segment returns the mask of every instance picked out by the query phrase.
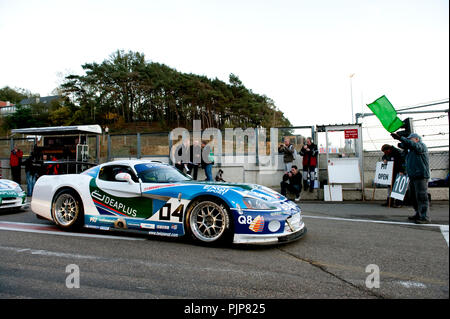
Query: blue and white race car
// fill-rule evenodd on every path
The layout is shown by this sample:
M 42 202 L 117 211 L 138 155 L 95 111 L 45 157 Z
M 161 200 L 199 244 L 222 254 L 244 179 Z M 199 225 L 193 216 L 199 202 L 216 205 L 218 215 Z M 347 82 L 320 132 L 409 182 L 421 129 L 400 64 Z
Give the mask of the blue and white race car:
M 298 239 L 306 233 L 306 228 L 302 220 L 300 208 L 287 198 L 264 186 L 248 184 L 233 184 L 195 181 L 171 166 L 163 163 L 141 160 L 125 160 L 105 163 L 92 168 L 80 174 L 41 176 L 35 184 L 30 208 L 35 214 L 53 221 L 62 229 L 72 229 L 82 227 L 110 230 L 119 229 L 145 232 L 154 235 L 177 237 L 187 235 L 200 242 L 207 243 L 229 242 L 238 243 L 264 244 L 286 242 Z

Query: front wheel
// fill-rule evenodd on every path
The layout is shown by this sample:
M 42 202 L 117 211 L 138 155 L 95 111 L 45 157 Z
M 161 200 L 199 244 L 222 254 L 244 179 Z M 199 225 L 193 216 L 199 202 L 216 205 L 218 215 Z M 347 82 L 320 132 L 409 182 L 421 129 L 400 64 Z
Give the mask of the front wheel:
M 61 228 L 66 229 L 74 229 L 82 226 L 83 222 L 83 208 L 81 202 L 78 195 L 72 190 L 63 190 L 56 195 L 52 205 L 52 215 L 53 219 L 57 225 Z
M 231 234 L 230 219 L 227 208 L 222 204 L 217 203 L 214 201 L 206 200 L 208 201 L 202 201 L 194 204 L 188 212 L 187 225 L 192 237 L 197 241 L 208 244 L 230 241 Z

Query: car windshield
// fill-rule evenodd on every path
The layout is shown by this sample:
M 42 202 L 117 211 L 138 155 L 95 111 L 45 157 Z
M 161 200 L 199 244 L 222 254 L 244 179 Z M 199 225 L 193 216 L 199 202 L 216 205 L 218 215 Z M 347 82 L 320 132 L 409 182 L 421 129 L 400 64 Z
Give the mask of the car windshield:
M 158 164 L 156 165 L 152 163 L 147 163 L 145 164 L 139 164 L 135 165 L 135 169 L 139 177 L 143 183 L 154 183 L 175 182 L 188 181 L 192 179 L 175 168 L 171 166 Z

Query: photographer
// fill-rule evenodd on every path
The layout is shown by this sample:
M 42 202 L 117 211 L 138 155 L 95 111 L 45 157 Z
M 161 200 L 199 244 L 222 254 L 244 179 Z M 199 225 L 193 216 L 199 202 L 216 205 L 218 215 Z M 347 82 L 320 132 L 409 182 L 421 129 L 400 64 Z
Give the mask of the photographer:
M 293 165 L 290 171 L 285 173 L 283 176 L 283 179 L 281 183 L 280 182 L 281 188 L 281 194 L 286 197 L 287 191 L 288 191 L 295 194 L 295 201 L 299 201 L 300 199 L 300 195 L 302 188 L 302 175 L 298 169 L 296 165 Z
M 284 143 L 285 144 L 280 144 L 278 151 L 280 153 L 284 153 L 283 158 L 285 166 L 285 172 L 290 172 L 294 159 L 294 155 L 295 151 L 294 147 L 290 142 L 290 138 L 286 137 L 285 136 Z
M 315 170 L 317 165 L 317 161 L 318 151 L 317 146 L 313 142 L 311 137 L 308 137 L 305 144 L 300 151 L 300 155 L 303 156 L 302 164 L 303 166 L 303 182 L 304 190 L 307 191 L 309 187 L 309 192 L 313 192 L 314 188 L 315 174 Z

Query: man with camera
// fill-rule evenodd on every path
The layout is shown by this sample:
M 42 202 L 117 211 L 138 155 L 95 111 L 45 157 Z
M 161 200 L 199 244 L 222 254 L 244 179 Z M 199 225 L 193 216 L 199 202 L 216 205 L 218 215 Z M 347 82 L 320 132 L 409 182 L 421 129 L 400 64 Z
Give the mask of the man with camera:
M 278 152 L 283 154 L 283 158 L 285 166 L 285 172 L 290 172 L 294 159 L 295 150 L 293 145 L 290 143 L 290 139 L 289 137 L 285 137 L 284 142 L 284 144 L 280 144 L 279 149 L 278 147 Z
M 286 197 L 287 191 L 288 191 L 295 194 L 295 201 L 299 201 L 300 199 L 300 195 L 302 188 L 302 175 L 298 169 L 296 165 L 292 165 L 291 170 L 283 175 L 283 179 L 280 185 L 281 185 L 281 194 Z
M 313 192 L 314 188 L 315 175 L 315 171 L 317 164 L 318 149 L 316 144 L 314 144 L 311 137 L 308 137 L 305 144 L 300 151 L 300 155 L 303 156 L 302 164 L 303 166 L 303 183 L 304 189 L 306 192 L 309 188 L 309 192 Z

